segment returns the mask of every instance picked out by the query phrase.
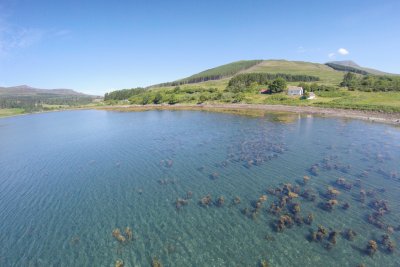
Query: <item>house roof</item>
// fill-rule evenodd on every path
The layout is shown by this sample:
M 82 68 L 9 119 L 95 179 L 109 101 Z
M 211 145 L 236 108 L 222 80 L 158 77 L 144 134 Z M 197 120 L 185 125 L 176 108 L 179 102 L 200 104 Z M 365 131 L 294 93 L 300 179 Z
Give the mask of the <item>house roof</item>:
M 288 90 L 303 90 L 303 88 L 302 87 L 292 86 L 288 86 Z

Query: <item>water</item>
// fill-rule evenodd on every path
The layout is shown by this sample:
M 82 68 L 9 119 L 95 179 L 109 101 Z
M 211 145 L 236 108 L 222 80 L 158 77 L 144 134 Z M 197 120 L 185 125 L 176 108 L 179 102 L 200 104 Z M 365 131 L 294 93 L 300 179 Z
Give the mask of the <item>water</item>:
M 124 260 L 125 266 L 149 266 L 155 257 L 165 266 L 259 266 L 264 259 L 272 266 L 356 266 L 363 263 L 367 266 L 400 266 L 399 252 L 388 253 L 385 245 L 378 242 L 378 251 L 372 256 L 366 255 L 365 249 L 370 238 L 379 241 L 389 225 L 390 239 L 399 244 L 400 204 L 400 130 L 391 126 L 358 121 L 290 115 L 269 115 L 262 118 L 254 118 L 225 114 L 186 111 L 153 111 L 134 113 L 124 113 L 100 111 L 70 111 L 0 119 L 0 266 L 113 266 L 118 259 Z M 275 227 L 279 217 L 268 211 L 271 204 L 280 200 L 266 190 L 282 187 L 284 183 L 290 183 L 302 191 L 312 189 L 317 197 L 314 202 L 301 197 L 292 201 L 301 205 L 301 216 L 306 217 L 311 211 L 315 217 L 312 225 L 302 224 L 277 232 Z M 329 241 L 317 242 L 310 240 L 310 231 L 316 231 L 318 225 L 339 232 L 351 228 L 358 234 L 352 242 L 338 233 L 336 245 L 328 250 Z M 369 204 L 375 199 L 388 201 L 390 211 L 381 218 L 384 223 L 384 230 L 368 222 L 368 215 L 375 211 Z M 329 185 L 339 189 L 338 204 L 331 212 L 322 209 L 321 204 L 327 201 L 325 194 Z M 112 235 L 114 228 L 120 228 L 123 233 L 126 226 L 133 228 L 134 240 L 120 244 Z M 265 193 L 268 197 L 254 219 L 251 214 L 258 198 Z M 355 184 L 350 191 L 334 184 L 339 177 L 344 177 L 349 184 Z M 193 193 L 187 204 L 177 209 L 175 200 L 186 197 L 188 190 Z M 214 205 L 205 208 L 198 201 L 210 193 Z M 310 174 L 310 168 L 317 163 L 318 176 Z M 221 195 L 226 202 L 219 208 L 215 202 Z M 360 189 L 368 192 L 364 202 L 360 201 Z M 311 177 L 307 185 L 302 185 L 304 175 Z M 240 197 L 241 203 L 236 205 L 232 202 L 236 196 Z M 347 211 L 341 207 L 346 201 L 351 206 Z M 284 208 L 282 214 L 292 214 Z

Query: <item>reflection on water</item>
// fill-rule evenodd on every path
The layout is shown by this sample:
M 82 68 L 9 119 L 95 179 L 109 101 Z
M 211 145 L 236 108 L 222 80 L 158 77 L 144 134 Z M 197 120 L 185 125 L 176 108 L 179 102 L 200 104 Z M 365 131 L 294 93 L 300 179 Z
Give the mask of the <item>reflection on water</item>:
M 249 117 L 193 111 L 155 111 L 128 113 L 96 111 L 73 111 L 0 119 L 0 132 L 0 266 L 359 266 L 400 266 L 397 246 L 400 236 L 400 168 L 400 130 L 390 126 L 356 121 L 287 114 L 265 114 L 259 117 Z

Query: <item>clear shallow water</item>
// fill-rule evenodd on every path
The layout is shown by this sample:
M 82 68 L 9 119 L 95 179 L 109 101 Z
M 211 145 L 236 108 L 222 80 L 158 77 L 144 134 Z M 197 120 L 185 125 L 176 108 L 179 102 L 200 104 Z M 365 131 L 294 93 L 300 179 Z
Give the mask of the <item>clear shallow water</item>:
M 256 266 L 265 258 L 271 266 L 356 266 L 361 263 L 371 266 L 400 266 L 399 250 L 389 254 L 382 243 L 373 257 L 366 255 L 364 250 L 369 239 L 379 240 L 386 231 L 369 223 L 367 217 L 375 211 L 369 204 L 374 200 L 387 200 L 391 211 L 381 218 L 386 226 L 400 226 L 400 130 L 390 126 L 359 121 L 278 115 L 255 118 L 213 113 L 180 111 L 154 111 L 135 113 L 125 113 L 98 111 L 71 111 L 0 119 L 0 266 L 114 266 L 116 259 L 122 259 L 126 266 L 150 266 L 153 257 L 157 257 L 164 266 Z M 301 192 L 311 188 L 316 194 L 315 203 L 300 197 L 292 201 L 301 204 L 301 215 L 314 214 L 313 225 L 296 225 L 279 233 L 274 229 L 279 216 L 271 214 L 267 209 L 279 198 L 267 193 L 267 189 L 281 188 L 285 182 L 300 187 Z M 343 231 L 351 227 L 358 235 L 350 242 L 339 234 L 336 245 L 330 250 L 325 249 L 326 242 L 309 241 L 310 231 L 316 231 L 319 224 L 330 230 Z M 362 187 L 355 186 L 347 191 L 337 186 L 341 193 L 338 197 L 339 205 L 330 212 L 320 209 L 320 203 L 326 201 L 325 192 L 340 177 L 353 184 L 360 178 Z M 111 234 L 114 228 L 133 228 L 135 240 L 121 245 Z M 255 201 L 264 193 L 269 197 L 254 220 L 242 213 L 244 208 L 252 209 Z M 201 207 L 197 202 L 209 193 L 214 201 L 220 196 L 225 196 L 224 206 Z M 187 206 L 176 209 L 176 199 L 185 197 L 188 191 L 194 193 Z M 361 189 L 377 192 L 367 195 L 363 204 L 360 200 Z M 399 244 L 400 230 L 390 234 L 390 239 Z M 313 175 L 308 171 L 316 163 L 318 167 L 318 175 Z M 307 185 L 301 184 L 304 174 L 312 177 Z M 238 195 L 242 202 L 236 206 L 231 202 Z M 340 207 L 345 201 L 351 205 L 347 211 Z M 282 214 L 291 213 L 284 208 Z

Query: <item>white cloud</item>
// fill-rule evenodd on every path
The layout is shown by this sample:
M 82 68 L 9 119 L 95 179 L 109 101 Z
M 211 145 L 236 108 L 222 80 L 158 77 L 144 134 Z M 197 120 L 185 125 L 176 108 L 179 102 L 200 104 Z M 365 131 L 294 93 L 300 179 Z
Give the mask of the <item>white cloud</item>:
M 335 58 L 336 54 L 334 53 L 330 53 L 329 52 L 328 57 L 332 59 Z
M 348 55 L 349 53 L 349 51 L 348 50 L 344 48 L 340 48 L 340 50 L 339 48 L 337 52 L 342 55 Z

